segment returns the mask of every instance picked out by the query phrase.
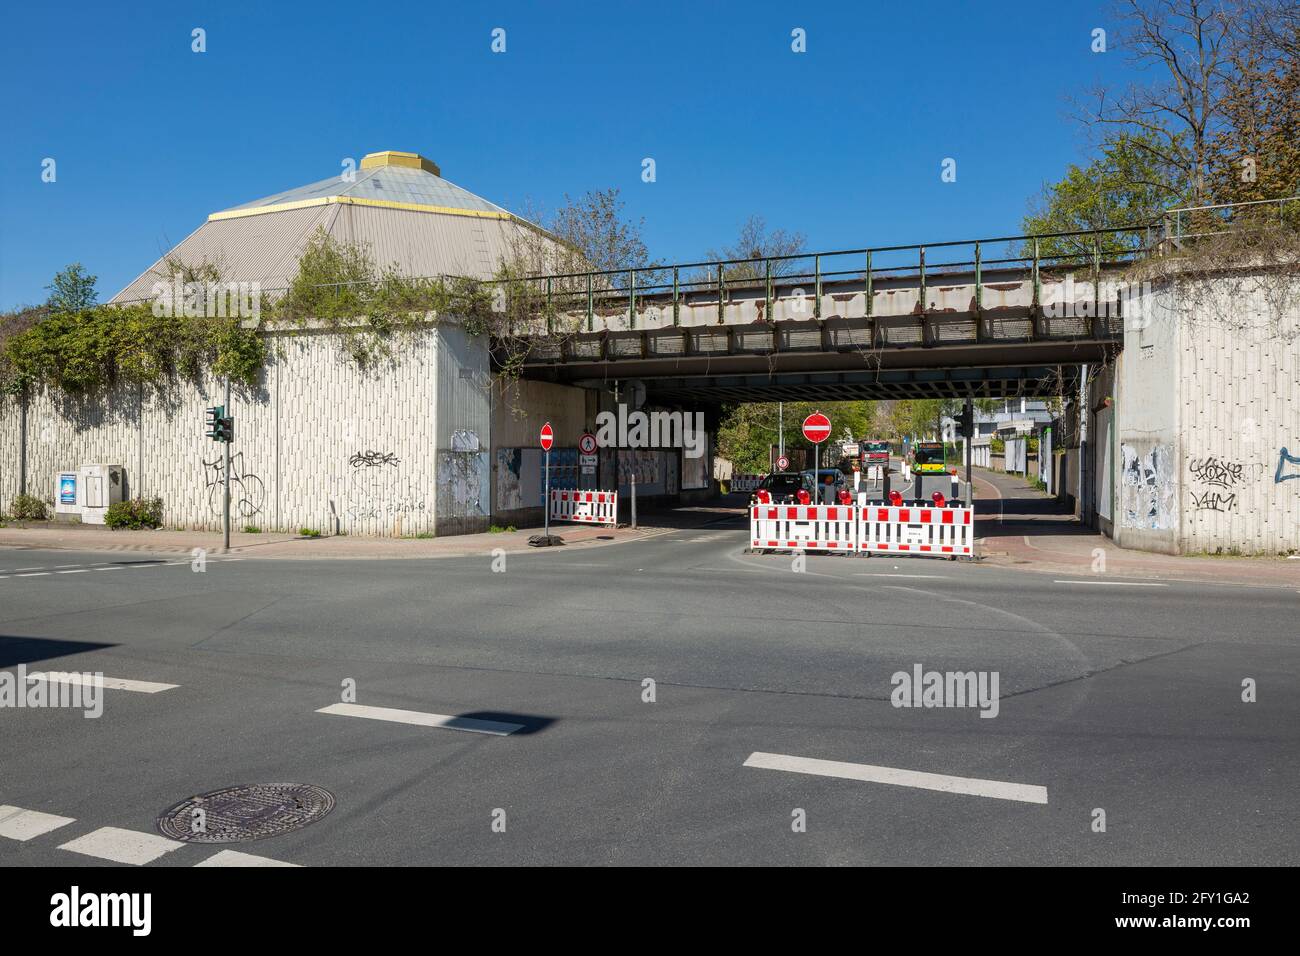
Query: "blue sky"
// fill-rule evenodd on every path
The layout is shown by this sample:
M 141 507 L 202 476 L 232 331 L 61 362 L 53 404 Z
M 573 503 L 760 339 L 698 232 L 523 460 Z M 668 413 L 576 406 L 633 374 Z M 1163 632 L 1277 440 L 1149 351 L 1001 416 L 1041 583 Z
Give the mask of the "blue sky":
M 1112 27 L 1107 4 L 861 2 L 445 3 L 222 3 L 195 3 L 104 3 L 10 4 L 0 18 L 0 60 L 5 92 L 0 161 L 0 309 L 42 300 L 53 272 L 77 259 L 99 276 L 102 299 L 112 295 L 217 210 L 340 173 L 342 159 L 386 148 L 421 152 L 439 163 L 446 178 L 510 209 L 529 201 L 547 207 L 592 188 L 620 187 L 631 215 L 642 216 L 652 257 L 685 261 L 730 241 L 750 214 L 806 235 L 812 250 L 1015 234 L 1029 198 L 1085 154 L 1085 142 L 1068 115 L 1067 94 L 1126 77 L 1121 53 L 1092 54 L 1091 29 Z M 42 183 L 40 165 L 47 156 L 57 161 L 57 182 Z M 206 29 L 207 53 L 191 53 L 191 29 Z M 506 53 L 491 53 L 491 30 L 506 29 Z M 792 29 L 806 30 L 807 53 L 791 52 Z M 941 162 L 957 160 L 957 182 L 941 182 Z M 640 180 L 645 156 L 656 161 L 657 182 Z

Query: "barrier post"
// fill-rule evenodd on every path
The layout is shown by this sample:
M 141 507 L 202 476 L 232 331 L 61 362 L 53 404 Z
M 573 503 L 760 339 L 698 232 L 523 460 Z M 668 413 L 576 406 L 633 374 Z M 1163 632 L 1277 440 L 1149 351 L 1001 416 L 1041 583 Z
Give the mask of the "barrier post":
M 630 476 L 631 508 L 630 514 L 631 516 L 631 526 L 634 530 L 637 526 L 637 501 L 636 476 L 633 472 Z

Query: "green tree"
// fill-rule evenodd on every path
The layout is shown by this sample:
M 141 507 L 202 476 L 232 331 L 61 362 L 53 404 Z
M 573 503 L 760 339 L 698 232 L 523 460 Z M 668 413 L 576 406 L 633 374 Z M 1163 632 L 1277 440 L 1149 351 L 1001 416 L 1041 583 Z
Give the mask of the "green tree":
M 89 274 L 80 263 L 76 261 L 56 274 L 51 284 L 45 287 L 50 293 L 47 304 L 51 310 L 59 312 L 76 312 L 90 307 L 96 304 L 98 297 L 96 287 L 97 277 Z
M 1166 207 L 1185 198 L 1185 187 L 1172 175 L 1173 169 L 1159 159 L 1149 147 L 1155 140 L 1149 133 L 1121 133 L 1103 147 L 1101 155 L 1082 167 L 1071 164 L 1062 180 L 1048 185 L 1021 224 L 1026 234 L 1037 235 L 1144 225 L 1157 221 Z M 1093 252 L 1093 236 L 1078 236 L 1039 240 L 1039 253 L 1041 257 L 1086 261 Z M 1111 233 L 1097 238 L 1102 255 L 1131 250 L 1143 240 L 1142 234 Z M 1032 244 L 1026 242 L 1018 254 L 1024 256 L 1032 255 Z
M 718 449 L 721 456 L 731 461 L 736 470 L 742 473 L 766 472 L 769 468 L 769 454 L 771 446 L 779 444 L 781 413 L 777 402 L 737 404 L 725 409 L 718 433 Z M 783 408 L 785 447 L 792 450 L 803 449 L 808 452 L 807 460 L 811 468 L 813 445 L 803 437 L 801 428 L 803 420 L 815 411 L 820 411 L 830 418 L 832 425 L 832 442 L 838 442 L 846 431 L 855 438 L 875 437 L 872 430 L 877 403 L 866 401 L 843 401 L 839 402 L 785 402 Z M 828 443 L 822 444 L 824 454 Z M 824 459 L 823 464 L 835 464 Z

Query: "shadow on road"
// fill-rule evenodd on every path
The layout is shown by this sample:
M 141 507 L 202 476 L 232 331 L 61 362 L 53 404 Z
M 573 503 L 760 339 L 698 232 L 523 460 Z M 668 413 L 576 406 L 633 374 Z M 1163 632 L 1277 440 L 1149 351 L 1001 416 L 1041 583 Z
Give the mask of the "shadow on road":
M 81 653 L 109 648 L 116 644 L 73 641 L 54 639 L 0 635 L 0 667 L 7 667 L 74 655 Z

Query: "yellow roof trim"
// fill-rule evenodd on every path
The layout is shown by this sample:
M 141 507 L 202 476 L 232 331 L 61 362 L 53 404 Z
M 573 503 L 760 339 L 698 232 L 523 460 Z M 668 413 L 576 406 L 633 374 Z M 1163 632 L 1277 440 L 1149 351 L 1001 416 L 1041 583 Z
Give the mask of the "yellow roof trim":
M 210 214 L 207 221 L 216 221 L 332 204 L 354 205 L 490 219 L 509 220 L 514 218 L 510 213 L 502 211 L 474 210 L 451 207 L 353 197 L 338 195 L 248 208 L 227 210 Z
M 362 158 L 361 169 L 378 168 L 389 166 L 395 166 L 416 169 L 422 169 L 436 176 L 440 176 L 440 168 L 432 161 L 415 153 L 399 151 L 388 150 L 368 154 Z

